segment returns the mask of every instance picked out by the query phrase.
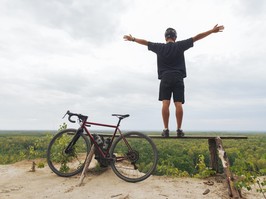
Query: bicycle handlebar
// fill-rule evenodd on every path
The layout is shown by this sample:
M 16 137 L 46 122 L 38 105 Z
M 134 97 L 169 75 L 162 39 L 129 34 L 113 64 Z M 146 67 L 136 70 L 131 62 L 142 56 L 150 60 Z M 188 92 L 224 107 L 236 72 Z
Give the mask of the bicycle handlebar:
M 79 117 L 78 118 L 79 120 L 83 122 L 86 122 L 88 118 L 89 117 L 81 114 L 73 113 L 68 110 L 64 116 L 63 117 L 64 119 L 66 115 L 68 115 L 68 119 L 71 123 L 75 123 L 75 121 L 71 119 L 73 116 Z M 115 116 L 119 118 L 119 122 L 120 121 L 125 118 L 131 116 L 128 114 L 124 115 L 118 114 L 112 114 L 112 116 Z
M 77 118 L 82 121 L 86 121 L 88 117 L 89 116 L 87 116 L 80 114 L 72 113 L 68 110 L 64 116 L 63 115 L 63 119 L 66 115 L 68 115 L 68 119 L 71 123 L 75 123 L 75 121 L 71 119 L 73 116 L 79 117 Z

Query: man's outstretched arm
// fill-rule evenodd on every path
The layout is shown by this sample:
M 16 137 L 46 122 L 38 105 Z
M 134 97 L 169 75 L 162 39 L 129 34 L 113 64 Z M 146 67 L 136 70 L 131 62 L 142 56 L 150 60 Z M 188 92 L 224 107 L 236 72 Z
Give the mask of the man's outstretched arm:
M 148 41 L 147 41 L 143 39 L 139 39 L 134 37 L 130 34 L 131 35 L 124 35 L 124 37 L 123 37 L 125 41 L 132 41 L 138 43 L 142 45 L 146 45 L 147 46 L 148 45 Z
M 213 33 L 222 32 L 224 30 L 224 26 L 220 25 L 222 26 L 218 26 L 218 24 L 216 25 L 211 29 L 205 32 L 199 34 L 193 37 L 193 42 L 195 42 L 199 40 L 204 38 Z

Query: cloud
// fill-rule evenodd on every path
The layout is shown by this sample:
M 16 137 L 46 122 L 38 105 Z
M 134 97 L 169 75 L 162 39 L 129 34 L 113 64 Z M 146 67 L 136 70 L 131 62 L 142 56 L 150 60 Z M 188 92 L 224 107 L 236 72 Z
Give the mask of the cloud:
M 189 77 L 186 79 L 187 111 L 189 115 L 186 122 L 196 124 L 197 128 L 205 128 L 209 130 L 238 130 L 243 129 L 250 130 L 250 124 L 254 122 L 252 126 L 253 131 L 259 130 L 263 129 L 262 125 L 265 118 L 266 99 L 265 92 L 265 87 L 264 83 L 266 71 L 260 54 L 249 56 L 242 54 L 238 58 L 234 54 L 224 57 L 222 55 L 218 57 L 197 57 L 192 62 L 188 62 Z
M 246 19 L 249 17 L 253 18 L 257 18 L 258 19 L 264 15 L 265 17 L 266 2 L 262 0 L 256 0 L 252 1 L 246 0 L 239 0 L 234 2 L 233 3 L 233 9 L 237 12 L 234 12 L 238 15 L 240 15 Z
M 94 0 L 87 1 L 83 0 L 80 1 L 64 0 L 42 1 L 26 0 L 20 2 L 10 1 L 6 1 L 5 5 L 9 12 L 12 12 L 12 16 L 18 18 L 18 20 L 24 20 L 30 23 L 35 23 L 41 26 L 49 27 L 55 30 L 63 30 L 77 40 L 83 39 L 95 44 L 101 44 L 111 40 L 118 29 L 120 16 L 125 10 L 125 6 L 122 1 L 117 0 L 113 0 L 101 2 Z
M 99 1 L 72 1 L 68 0 L 40 1 L 29 0 L 19 1 L 10 0 L 0 2 L 0 29 L 1 33 L 0 44 L 0 107 L 1 111 L 0 120 L 0 129 L 10 128 L 19 129 L 55 129 L 63 122 L 61 118 L 67 109 L 89 115 L 91 119 L 95 121 L 115 123 L 115 119 L 109 116 L 113 113 L 129 113 L 132 117 L 122 122 L 126 129 L 140 130 L 161 129 L 162 125 L 161 116 L 161 104 L 158 100 L 158 89 L 159 83 L 157 79 L 156 56 L 144 47 L 131 42 L 124 42 L 122 38 L 123 34 L 131 33 L 135 36 L 154 41 L 164 42 L 163 35 L 165 28 L 172 26 L 178 30 L 179 39 L 185 39 L 211 27 L 216 23 L 225 23 L 225 31 L 198 42 L 186 54 L 188 77 L 186 81 L 186 97 L 184 125 L 184 130 L 216 130 L 254 129 L 264 130 L 265 106 L 264 77 L 266 73 L 264 65 L 265 61 L 265 44 L 261 42 L 266 29 L 264 12 L 256 13 L 247 1 L 224 2 L 174 1 L 167 2 L 157 1 L 133 1 L 129 4 L 122 0 Z M 174 107 L 171 106 L 170 129 L 175 129 Z M 248 118 L 250 123 L 255 125 L 248 126 Z M 266 7 L 264 2 L 261 7 Z

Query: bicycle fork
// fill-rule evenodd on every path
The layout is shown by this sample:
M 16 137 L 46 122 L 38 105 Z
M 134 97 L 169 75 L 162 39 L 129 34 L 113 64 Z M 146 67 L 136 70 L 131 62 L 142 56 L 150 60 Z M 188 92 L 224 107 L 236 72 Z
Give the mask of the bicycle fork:
M 74 136 L 64 151 L 67 155 L 68 154 L 72 152 L 73 150 L 73 148 L 79 138 L 83 132 L 83 128 L 79 128 Z

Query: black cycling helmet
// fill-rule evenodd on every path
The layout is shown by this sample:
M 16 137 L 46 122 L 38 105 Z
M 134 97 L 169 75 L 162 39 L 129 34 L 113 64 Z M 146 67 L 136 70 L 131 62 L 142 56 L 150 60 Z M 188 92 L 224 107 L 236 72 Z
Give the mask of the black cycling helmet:
M 177 34 L 175 29 L 171 28 L 167 28 L 165 32 L 165 38 L 171 38 L 175 40 L 177 38 Z

